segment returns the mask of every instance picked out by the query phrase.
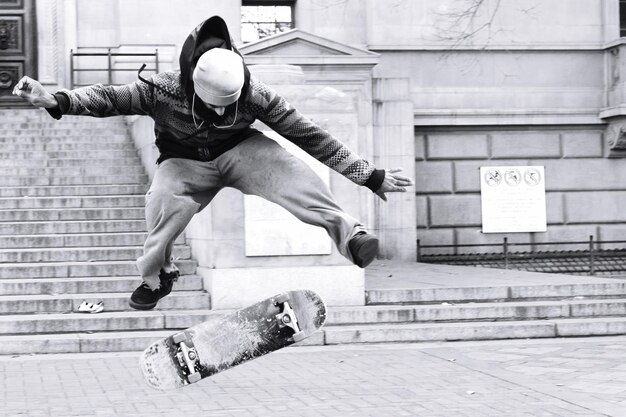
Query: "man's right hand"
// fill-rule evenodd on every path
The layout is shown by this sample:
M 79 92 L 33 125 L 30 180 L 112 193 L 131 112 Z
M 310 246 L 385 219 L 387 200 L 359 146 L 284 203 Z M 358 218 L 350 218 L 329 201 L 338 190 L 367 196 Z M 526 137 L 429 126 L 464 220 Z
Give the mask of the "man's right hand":
M 45 108 L 53 108 L 58 106 L 58 102 L 54 96 L 45 90 L 45 89 L 38 81 L 24 75 L 17 83 L 13 90 L 13 95 L 21 97 L 36 107 Z

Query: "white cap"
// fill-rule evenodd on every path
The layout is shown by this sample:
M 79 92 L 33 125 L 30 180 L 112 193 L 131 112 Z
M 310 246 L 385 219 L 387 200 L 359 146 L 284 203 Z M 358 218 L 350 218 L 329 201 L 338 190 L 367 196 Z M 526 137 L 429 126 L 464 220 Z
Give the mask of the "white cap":
M 244 83 L 244 77 L 243 60 L 238 54 L 230 50 L 219 48 L 214 48 L 204 53 L 199 59 L 194 70 L 193 75 L 194 88 L 197 95 L 206 103 L 216 106 L 227 106 L 237 101 L 241 94 L 241 90 Z

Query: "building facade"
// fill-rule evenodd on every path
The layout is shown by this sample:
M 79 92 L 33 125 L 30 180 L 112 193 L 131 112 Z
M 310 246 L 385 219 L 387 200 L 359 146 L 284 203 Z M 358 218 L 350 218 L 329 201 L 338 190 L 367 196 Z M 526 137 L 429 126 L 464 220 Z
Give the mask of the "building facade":
M 4 0 L 0 2 L 0 106 L 20 105 L 8 94 L 21 75 L 31 73 L 51 89 L 95 82 L 127 82 L 136 79 L 135 69 L 148 59 L 160 70 L 176 68 L 179 49 L 189 32 L 201 21 L 213 15 L 222 15 L 250 65 L 323 124 L 381 167 L 402 166 L 416 181 L 415 189 L 384 203 L 363 190 L 353 191 L 339 179 L 329 177 L 334 190 L 343 190 L 339 199 L 381 236 L 383 257 L 414 261 L 417 239 L 428 246 L 501 242 L 503 234 L 482 233 L 479 167 L 540 165 L 545 167 L 547 232 L 508 233 L 508 241 L 523 243 L 587 240 L 590 235 L 600 240 L 622 240 L 626 234 L 626 116 L 626 48 L 620 32 L 620 0 L 258 0 L 149 0 Z M 154 151 L 139 120 L 130 123 L 144 138 L 138 141 L 148 165 Z M 262 265 L 261 257 L 242 256 L 222 267 Z M 133 69 L 113 72 L 76 72 L 109 65 L 96 60 L 95 53 L 99 53 L 117 69 Z M 106 56 L 110 53 L 154 53 L 158 56 Z M 288 7 L 268 15 L 254 7 Z M 70 57 L 70 51 L 92 53 L 86 58 Z M 201 253 L 219 246 L 204 242 Z M 221 266 L 207 259 L 206 269 Z M 298 266 L 297 256 L 285 263 Z M 311 263 L 327 262 L 315 257 Z M 206 239 L 191 233 L 192 239 Z

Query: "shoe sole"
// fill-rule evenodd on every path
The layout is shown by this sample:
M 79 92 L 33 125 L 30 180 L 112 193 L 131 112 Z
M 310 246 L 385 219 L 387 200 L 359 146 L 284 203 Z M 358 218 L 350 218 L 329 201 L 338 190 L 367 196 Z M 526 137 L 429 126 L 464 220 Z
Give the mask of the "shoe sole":
M 132 299 L 130 300 L 129 301 L 129 306 L 137 310 L 150 310 L 154 308 L 157 305 L 158 301 L 153 303 L 147 304 L 143 304 L 135 303 Z
M 364 268 L 368 266 L 377 256 L 379 247 L 379 243 L 378 239 L 372 239 L 364 243 L 359 249 L 355 257 L 361 261 L 356 263 L 358 267 Z

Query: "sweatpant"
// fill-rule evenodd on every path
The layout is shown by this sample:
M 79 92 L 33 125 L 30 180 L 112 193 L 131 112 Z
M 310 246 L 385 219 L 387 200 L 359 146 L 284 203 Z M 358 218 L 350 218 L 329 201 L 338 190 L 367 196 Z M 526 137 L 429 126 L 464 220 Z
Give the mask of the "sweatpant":
M 349 240 L 359 232 L 365 231 L 365 227 L 339 207 L 326 184 L 307 164 L 261 133 L 249 138 L 212 161 L 200 161 L 178 158 L 167 159 L 158 166 L 151 186 L 146 196 L 145 211 L 148 235 L 144 244 L 143 254 L 136 262 L 143 281 L 153 289 L 159 288 L 160 282 L 158 276 L 161 268 L 168 272 L 176 269 L 172 259 L 172 251 L 175 240 L 184 230 L 194 215 L 206 207 L 223 187 L 233 187 L 249 195 L 259 196 L 284 208 L 303 222 L 324 228 L 336 245 L 339 252 L 353 262 L 348 246 Z

